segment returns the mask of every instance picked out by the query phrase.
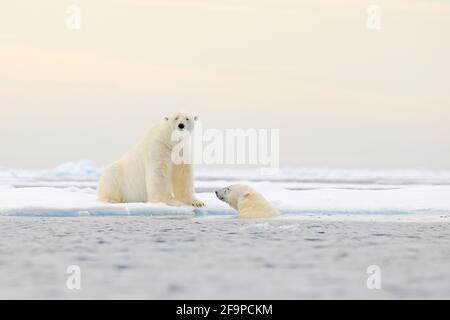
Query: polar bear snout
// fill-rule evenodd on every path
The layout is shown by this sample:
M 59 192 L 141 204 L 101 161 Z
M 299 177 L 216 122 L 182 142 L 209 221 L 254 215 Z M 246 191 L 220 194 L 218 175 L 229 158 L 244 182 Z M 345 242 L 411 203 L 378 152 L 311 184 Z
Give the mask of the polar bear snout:
M 179 123 L 178 126 L 179 129 L 182 130 L 186 127 L 185 126 L 183 123 Z
M 216 190 L 215 193 L 217 198 L 222 201 L 224 200 L 224 197 L 221 195 L 220 190 Z

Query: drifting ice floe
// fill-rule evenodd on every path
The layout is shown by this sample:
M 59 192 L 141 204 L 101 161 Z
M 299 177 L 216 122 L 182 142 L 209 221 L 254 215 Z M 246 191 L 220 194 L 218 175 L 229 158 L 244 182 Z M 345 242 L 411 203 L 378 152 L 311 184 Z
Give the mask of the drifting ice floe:
M 161 204 L 136 203 L 130 204 L 106 204 L 97 202 L 95 194 L 96 184 L 101 171 L 90 161 L 67 162 L 55 169 L 34 171 L 17 169 L 0 169 L 0 215 L 60 216 L 113 215 L 125 216 L 130 215 L 143 215 L 154 216 L 235 215 L 234 211 L 214 196 L 213 190 L 233 183 L 247 183 L 265 195 L 283 215 L 367 214 L 441 213 L 450 211 L 450 175 L 449 171 L 379 170 L 286 169 L 282 169 L 275 175 L 261 175 L 258 169 L 196 169 L 196 185 L 199 198 L 207 204 L 206 209 L 197 209 L 189 207 L 172 207 Z
M 291 191 L 276 187 L 272 188 L 270 183 L 256 183 L 246 182 L 251 184 L 266 196 L 282 214 L 402 214 L 413 213 L 437 213 L 450 211 L 450 186 L 406 187 L 402 189 L 386 190 L 346 190 L 330 189 Z M 66 188 L 24 188 L 2 187 L 0 191 L 0 215 L 66 216 L 93 215 L 145 215 L 154 216 L 177 215 L 235 215 L 234 211 L 225 204 L 217 199 L 213 193 L 201 193 L 197 196 L 206 203 L 207 207 L 203 209 L 192 208 L 187 206 L 181 207 L 173 207 L 162 204 L 135 203 L 129 204 L 104 204 L 97 201 L 94 189 Z

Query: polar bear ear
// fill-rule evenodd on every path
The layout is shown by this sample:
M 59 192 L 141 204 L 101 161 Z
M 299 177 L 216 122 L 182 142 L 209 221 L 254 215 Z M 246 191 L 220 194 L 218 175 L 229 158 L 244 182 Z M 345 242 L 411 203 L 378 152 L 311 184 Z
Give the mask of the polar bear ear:
M 164 118 L 167 122 L 169 119 L 168 117 L 164 117 Z
M 198 117 L 196 116 L 194 116 L 194 121 L 197 121 L 198 119 Z
M 249 199 L 251 195 L 251 193 L 247 191 L 248 192 L 243 193 L 237 200 L 236 203 L 237 201 L 237 209 L 239 212 L 239 208 L 244 204 L 241 202 L 245 201 Z

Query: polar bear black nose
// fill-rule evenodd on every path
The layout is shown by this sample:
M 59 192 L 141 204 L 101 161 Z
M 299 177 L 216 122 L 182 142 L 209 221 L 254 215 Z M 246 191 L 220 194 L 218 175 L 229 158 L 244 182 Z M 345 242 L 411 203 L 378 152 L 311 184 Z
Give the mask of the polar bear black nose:
M 178 126 L 179 129 L 184 129 L 184 127 L 185 127 L 183 123 L 180 123 Z

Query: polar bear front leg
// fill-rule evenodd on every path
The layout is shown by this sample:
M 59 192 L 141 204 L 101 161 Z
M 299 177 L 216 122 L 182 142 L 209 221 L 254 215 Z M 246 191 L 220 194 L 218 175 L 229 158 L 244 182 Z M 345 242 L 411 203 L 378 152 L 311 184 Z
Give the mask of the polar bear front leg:
M 161 202 L 173 206 L 180 206 L 183 204 L 174 198 L 173 193 L 171 178 L 172 173 L 170 166 L 162 166 L 157 168 L 146 167 L 146 176 L 147 202 Z
M 190 205 L 196 207 L 204 207 L 205 205 L 203 202 L 196 198 L 194 188 L 193 166 L 190 164 L 181 164 L 179 165 L 173 165 L 172 172 L 172 184 L 174 195 L 176 200 L 181 201 L 182 203 Z

